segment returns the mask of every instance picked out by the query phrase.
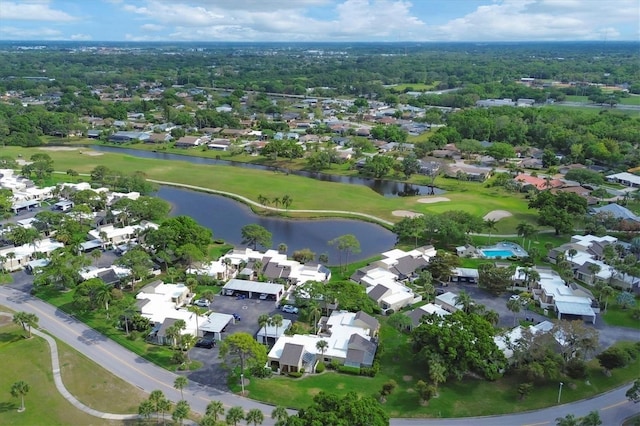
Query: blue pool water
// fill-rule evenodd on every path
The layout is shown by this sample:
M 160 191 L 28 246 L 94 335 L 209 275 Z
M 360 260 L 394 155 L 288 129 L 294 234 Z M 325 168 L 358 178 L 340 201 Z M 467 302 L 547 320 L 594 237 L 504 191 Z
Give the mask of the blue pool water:
M 510 250 L 506 250 L 494 249 L 492 250 L 481 250 L 484 255 L 488 258 L 494 258 L 499 257 L 506 258 L 514 255 L 514 252 Z

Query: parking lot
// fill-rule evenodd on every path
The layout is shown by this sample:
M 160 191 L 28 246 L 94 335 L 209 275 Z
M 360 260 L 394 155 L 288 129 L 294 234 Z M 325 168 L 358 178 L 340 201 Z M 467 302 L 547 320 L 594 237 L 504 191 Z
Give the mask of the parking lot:
M 238 314 L 241 320 L 227 326 L 226 331 L 222 333 L 222 339 L 231 334 L 239 332 L 246 332 L 255 337 L 258 330 L 258 319 L 260 315 L 265 314 L 272 315 L 279 314 L 292 321 L 297 320 L 297 315 L 284 313 L 278 310 L 274 301 L 265 301 L 257 299 L 238 299 L 234 296 L 217 295 L 209 307 L 210 311 L 228 314 Z M 222 366 L 222 360 L 218 359 L 219 351 L 219 343 L 213 349 L 199 348 L 193 348 L 190 352 L 191 359 L 201 361 L 204 365 L 198 370 L 187 374 L 188 378 L 193 381 L 226 390 L 227 386 L 226 378 L 227 372 Z

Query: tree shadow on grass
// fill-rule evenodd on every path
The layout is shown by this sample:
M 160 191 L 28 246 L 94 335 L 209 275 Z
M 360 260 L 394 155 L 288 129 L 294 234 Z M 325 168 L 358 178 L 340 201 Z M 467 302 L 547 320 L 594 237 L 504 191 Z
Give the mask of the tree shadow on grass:
M 20 334 L 14 333 L 0 333 L 0 343 L 10 343 L 22 340 L 25 338 Z
M 10 411 L 14 411 L 18 409 L 18 405 L 16 403 L 10 402 L 0 402 L 0 413 L 8 412 Z

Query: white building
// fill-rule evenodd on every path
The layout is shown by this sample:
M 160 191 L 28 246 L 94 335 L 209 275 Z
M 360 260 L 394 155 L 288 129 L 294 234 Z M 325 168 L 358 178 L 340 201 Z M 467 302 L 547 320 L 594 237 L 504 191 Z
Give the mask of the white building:
M 380 326 L 376 319 L 363 312 L 354 313 L 345 311 L 334 311 L 330 317 L 321 319 L 321 329 L 317 335 L 304 335 L 282 336 L 278 339 L 268 355 L 268 366 L 284 373 L 300 371 L 303 367 L 306 371 L 313 372 L 319 360 L 327 363 L 335 360 L 341 364 L 357 367 L 368 367 L 372 366 L 378 343 L 374 340 Z M 320 340 L 327 342 L 326 348 L 322 351 L 316 346 Z
M 26 244 L 15 247 L 7 247 L 0 249 L 0 259 L 4 259 L 1 264 L 4 269 L 11 272 L 19 270 L 27 265 L 30 261 L 35 259 L 34 253 L 41 253 L 45 255 L 49 255 L 56 249 L 64 247 L 65 245 L 52 239 L 47 238 L 45 239 L 37 240 L 30 244 Z
M 577 295 L 576 291 L 566 285 L 560 276 L 552 270 L 547 270 L 537 269 L 540 276 L 540 280 L 532 285 L 534 299 L 538 301 L 543 309 L 552 309 L 557 312 L 558 319 L 562 319 L 568 317 L 580 317 L 584 319 L 588 319 L 595 324 L 596 313 L 592 307 L 593 301 L 588 297 L 581 295 Z

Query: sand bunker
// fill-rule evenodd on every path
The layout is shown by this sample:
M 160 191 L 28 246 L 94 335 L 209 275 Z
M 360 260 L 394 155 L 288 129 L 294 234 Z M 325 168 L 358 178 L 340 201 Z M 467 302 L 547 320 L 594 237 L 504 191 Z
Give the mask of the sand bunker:
M 483 218 L 485 220 L 496 220 L 496 221 L 501 219 L 513 216 L 510 212 L 503 210 L 495 210 L 486 214 Z
M 407 217 L 412 218 L 422 216 L 422 214 L 420 213 L 404 210 L 396 210 L 392 212 L 392 215 L 398 217 Z
M 431 197 L 429 198 L 421 198 L 417 200 L 417 202 L 422 203 L 428 204 L 429 203 L 433 203 L 449 201 L 451 200 L 445 197 Z
M 79 149 L 76 147 L 75 147 L 53 146 L 51 147 L 42 147 L 38 148 L 41 150 L 50 151 L 74 151 Z
M 100 156 L 104 154 L 103 152 L 93 151 L 81 151 L 80 153 L 85 155 L 94 156 Z

